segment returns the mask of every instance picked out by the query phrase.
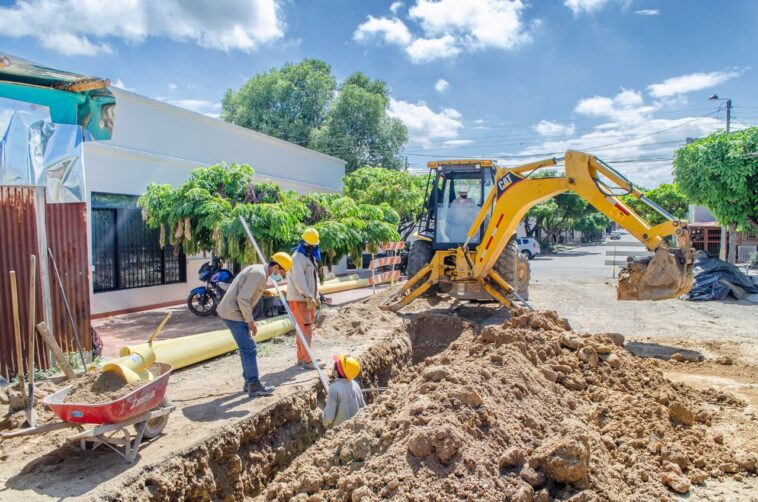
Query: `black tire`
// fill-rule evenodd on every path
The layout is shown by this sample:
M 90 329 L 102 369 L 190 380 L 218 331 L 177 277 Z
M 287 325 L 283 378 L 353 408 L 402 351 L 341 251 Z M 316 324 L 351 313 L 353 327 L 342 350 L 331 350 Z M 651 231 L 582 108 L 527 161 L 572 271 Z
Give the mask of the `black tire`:
M 433 255 L 432 243 L 424 240 L 416 240 L 411 245 L 407 261 L 407 275 L 408 279 L 412 278 L 423 268 L 428 264 L 429 264 Z M 430 296 L 436 294 L 437 286 L 433 286 L 424 293 L 424 296 Z M 416 285 L 416 287 L 420 286 L 424 282 L 422 281 Z
M 147 421 L 143 435 L 143 438 L 148 439 L 154 438 L 161 434 L 167 423 L 171 413 L 167 413 L 159 417 Z M 171 401 L 165 397 L 157 408 L 164 408 L 172 406 Z M 135 428 L 138 432 L 141 423 L 135 424 Z
M 207 317 L 214 314 L 218 306 L 218 300 L 213 292 L 206 290 L 204 294 L 198 293 L 190 293 L 187 300 L 187 305 L 190 311 L 194 314 L 201 317 Z
M 510 239 L 495 265 L 496 272 L 517 291 L 520 296 L 525 300 L 529 300 L 529 294 L 530 266 L 527 259 L 522 256 L 518 249 L 518 245 L 515 234 Z

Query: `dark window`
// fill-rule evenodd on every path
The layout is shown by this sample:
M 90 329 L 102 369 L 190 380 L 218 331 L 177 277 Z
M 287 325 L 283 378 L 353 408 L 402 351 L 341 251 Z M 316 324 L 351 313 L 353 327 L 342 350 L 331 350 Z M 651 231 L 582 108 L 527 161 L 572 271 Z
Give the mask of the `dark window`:
M 186 282 L 185 255 L 181 252 L 175 254 L 173 246 L 160 247 L 159 230 L 148 228 L 142 220 L 141 212 L 136 206 L 137 197 L 122 195 L 92 193 L 92 233 L 94 270 L 93 275 L 93 290 L 97 292 Z

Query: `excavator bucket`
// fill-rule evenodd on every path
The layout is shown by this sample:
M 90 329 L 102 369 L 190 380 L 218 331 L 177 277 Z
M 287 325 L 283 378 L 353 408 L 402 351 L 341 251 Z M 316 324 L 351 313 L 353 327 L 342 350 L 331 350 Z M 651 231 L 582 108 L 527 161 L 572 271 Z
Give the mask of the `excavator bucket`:
M 662 247 L 657 249 L 652 257 L 647 257 L 631 260 L 620 272 L 617 287 L 617 300 L 659 300 L 675 298 L 691 290 L 693 282 L 693 274 L 694 250 L 690 248 L 680 249 L 673 249 Z

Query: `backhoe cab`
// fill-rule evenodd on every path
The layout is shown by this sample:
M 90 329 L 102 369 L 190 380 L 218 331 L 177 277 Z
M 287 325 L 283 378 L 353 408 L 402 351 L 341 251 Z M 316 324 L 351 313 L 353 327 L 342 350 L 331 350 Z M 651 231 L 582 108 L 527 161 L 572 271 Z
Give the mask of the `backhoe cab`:
M 420 219 L 419 230 L 409 250 L 407 273 L 410 279 L 434 260 L 436 283 L 429 287 L 428 293 L 444 292 L 458 299 L 492 301 L 492 296 L 475 280 L 465 280 L 468 276 L 466 263 L 475 259 L 476 251 L 482 240 L 493 206 L 489 196 L 495 186 L 497 167 L 493 161 L 480 159 L 448 160 L 428 163 L 430 170 L 426 193 L 426 202 Z M 528 300 L 529 265 L 527 260 L 519 255 L 515 234 L 511 238 L 496 267 L 506 281 L 515 287 L 521 297 Z M 484 203 L 486 216 L 469 240 L 468 235 L 472 223 L 481 211 Z M 467 252 L 460 249 L 467 242 Z
M 616 296 L 621 300 L 657 300 L 676 297 L 690 290 L 692 285 L 693 252 L 688 226 L 648 199 L 621 174 L 595 156 L 569 150 L 562 159 L 551 158 L 512 168 L 499 168 L 490 160 L 455 160 L 429 163 L 430 171 L 426 204 L 420 223 L 420 230 L 409 252 L 407 271 L 409 279 L 403 288 L 387 299 L 385 309 L 397 310 L 422 294 L 444 292 L 459 299 L 478 300 L 495 300 L 507 306 L 514 302 L 528 300 L 529 262 L 519 255 L 515 233 L 518 225 L 531 207 L 564 192 L 573 191 L 644 244 L 653 254 L 651 258 L 634 259 L 620 272 Z M 635 197 L 663 216 L 666 221 L 652 227 L 621 199 L 622 194 Z M 561 161 L 565 161 L 564 176 L 534 177 L 540 169 L 556 166 Z M 671 248 L 668 237 L 675 237 L 677 247 Z

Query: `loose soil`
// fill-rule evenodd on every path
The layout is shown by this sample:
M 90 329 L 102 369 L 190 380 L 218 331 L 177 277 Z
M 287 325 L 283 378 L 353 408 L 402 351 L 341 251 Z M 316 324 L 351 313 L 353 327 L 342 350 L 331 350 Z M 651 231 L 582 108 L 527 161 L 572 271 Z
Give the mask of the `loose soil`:
M 64 402 L 71 403 L 84 403 L 88 404 L 105 403 L 119 399 L 127 395 L 140 387 L 144 386 L 147 382 L 142 380 L 128 384 L 120 374 L 112 372 L 104 372 L 99 369 L 88 373 L 83 377 L 78 378 L 71 383 L 72 388 L 66 396 Z M 149 370 L 156 379 L 161 373 L 161 367 L 158 365 L 153 365 Z
M 744 401 L 721 391 L 698 392 L 689 386 L 672 382 L 663 375 L 661 361 L 637 358 L 621 348 L 624 338 L 611 334 L 580 335 L 571 331 L 566 321 L 553 312 L 512 311 L 513 317 L 500 325 L 485 326 L 449 315 L 430 314 L 417 316 L 410 327 L 412 337 L 423 331 L 427 339 L 457 331 L 462 335 L 446 349 L 421 360 L 412 370 L 400 373 L 387 392 L 355 418 L 323 437 L 274 479 L 256 500 L 374 500 L 379 497 L 401 500 L 561 500 L 586 501 L 669 500 L 675 493 L 687 493 L 691 486 L 727 476 L 754 476 L 756 465 L 755 452 L 733 451 L 712 424 L 720 419 L 721 407 L 745 407 Z

